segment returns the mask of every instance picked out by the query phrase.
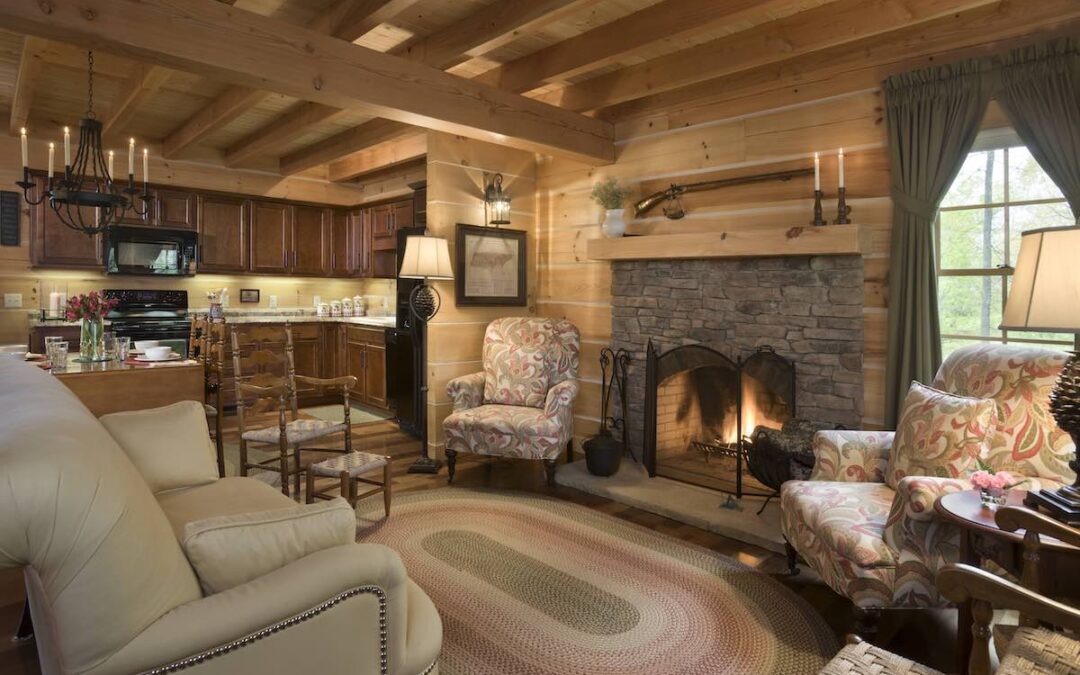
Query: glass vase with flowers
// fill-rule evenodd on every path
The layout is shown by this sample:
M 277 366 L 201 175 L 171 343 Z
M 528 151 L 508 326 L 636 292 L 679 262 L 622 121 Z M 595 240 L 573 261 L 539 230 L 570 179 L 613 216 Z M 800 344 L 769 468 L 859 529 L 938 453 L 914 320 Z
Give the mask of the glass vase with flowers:
M 1017 480 L 1009 471 L 995 471 L 987 464 L 980 459 L 977 463 L 979 469 L 970 476 L 970 481 L 975 488 L 979 490 L 982 504 L 989 508 L 995 508 L 1006 504 L 1009 491 L 1024 483 L 1026 479 Z
M 92 291 L 86 294 L 79 294 L 68 299 L 66 309 L 66 320 L 71 321 L 81 321 L 80 344 L 79 356 L 76 360 L 83 362 L 105 361 L 109 358 L 106 354 L 104 346 L 104 320 L 107 315 L 119 302 L 114 299 L 105 298 L 99 291 Z

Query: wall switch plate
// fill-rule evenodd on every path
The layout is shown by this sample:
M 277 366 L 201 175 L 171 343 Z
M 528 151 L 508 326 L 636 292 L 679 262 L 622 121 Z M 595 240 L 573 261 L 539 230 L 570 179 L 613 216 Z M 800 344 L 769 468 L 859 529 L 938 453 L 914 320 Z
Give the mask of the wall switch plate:
M 4 306 L 7 308 L 22 308 L 22 294 L 18 293 L 4 293 Z

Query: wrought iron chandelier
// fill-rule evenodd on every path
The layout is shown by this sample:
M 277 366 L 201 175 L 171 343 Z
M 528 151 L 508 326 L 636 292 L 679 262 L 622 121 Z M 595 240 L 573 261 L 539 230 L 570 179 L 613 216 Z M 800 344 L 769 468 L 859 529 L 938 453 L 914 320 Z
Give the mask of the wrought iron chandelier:
M 28 164 L 27 133 L 25 127 L 21 131 L 23 180 L 16 183 L 22 189 L 26 203 L 37 206 L 46 200 L 63 225 L 91 236 L 104 231 L 131 212 L 141 218 L 148 214 L 150 207 L 150 197 L 148 189 L 148 149 L 143 149 L 143 183 L 141 192 L 135 186 L 135 140 L 130 138 L 128 150 L 128 174 L 126 184 L 122 187 L 113 181 L 114 154 L 110 149 L 107 160 L 103 150 L 102 135 L 103 123 L 96 118 L 93 108 L 94 62 L 93 51 L 88 51 L 88 107 L 85 117 L 80 120 L 78 147 L 72 160 L 70 129 L 64 126 L 64 168 L 62 177 L 54 177 L 54 165 L 55 143 L 49 143 L 48 175 L 45 187 L 36 197 L 32 196 L 35 186 Z

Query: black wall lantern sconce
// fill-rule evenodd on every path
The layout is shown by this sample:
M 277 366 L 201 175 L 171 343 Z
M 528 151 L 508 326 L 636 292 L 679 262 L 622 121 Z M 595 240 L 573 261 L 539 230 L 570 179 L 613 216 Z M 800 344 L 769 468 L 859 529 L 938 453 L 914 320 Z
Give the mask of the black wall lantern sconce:
M 496 173 L 485 188 L 484 194 L 485 204 L 485 217 L 489 225 L 510 225 L 510 197 L 502 189 L 503 177 L 500 173 Z

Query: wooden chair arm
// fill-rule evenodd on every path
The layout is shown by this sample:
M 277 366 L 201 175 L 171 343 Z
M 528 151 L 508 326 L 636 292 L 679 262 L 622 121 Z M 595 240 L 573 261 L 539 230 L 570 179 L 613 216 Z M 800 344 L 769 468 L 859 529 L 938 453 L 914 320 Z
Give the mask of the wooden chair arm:
M 995 519 L 996 524 L 1003 530 L 1013 532 L 1020 529 L 1040 535 L 1053 537 L 1067 544 L 1080 548 L 1080 530 L 1060 522 L 1042 513 L 1029 508 L 1016 506 L 1007 506 L 999 509 L 996 514 Z
M 328 386 L 333 387 L 340 386 L 344 386 L 350 389 L 356 386 L 357 380 L 356 376 L 342 376 L 334 378 L 318 378 L 300 375 L 296 375 L 295 380 L 318 386 Z
M 955 603 L 970 601 L 983 601 L 999 608 L 1014 609 L 1048 623 L 1075 631 L 1080 631 L 1080 610 L 1058 602 L 996 575 L 972 566 L 961 564 L 952 564 L 945 567 L 937 576 L 936 583 L 941 593 Z
M 247 383 L 237 383 L 238 391 L 251 393 L 261 397 L 280 397 L 288 394 L 288 387 L 285 385 L 261 386 Z

